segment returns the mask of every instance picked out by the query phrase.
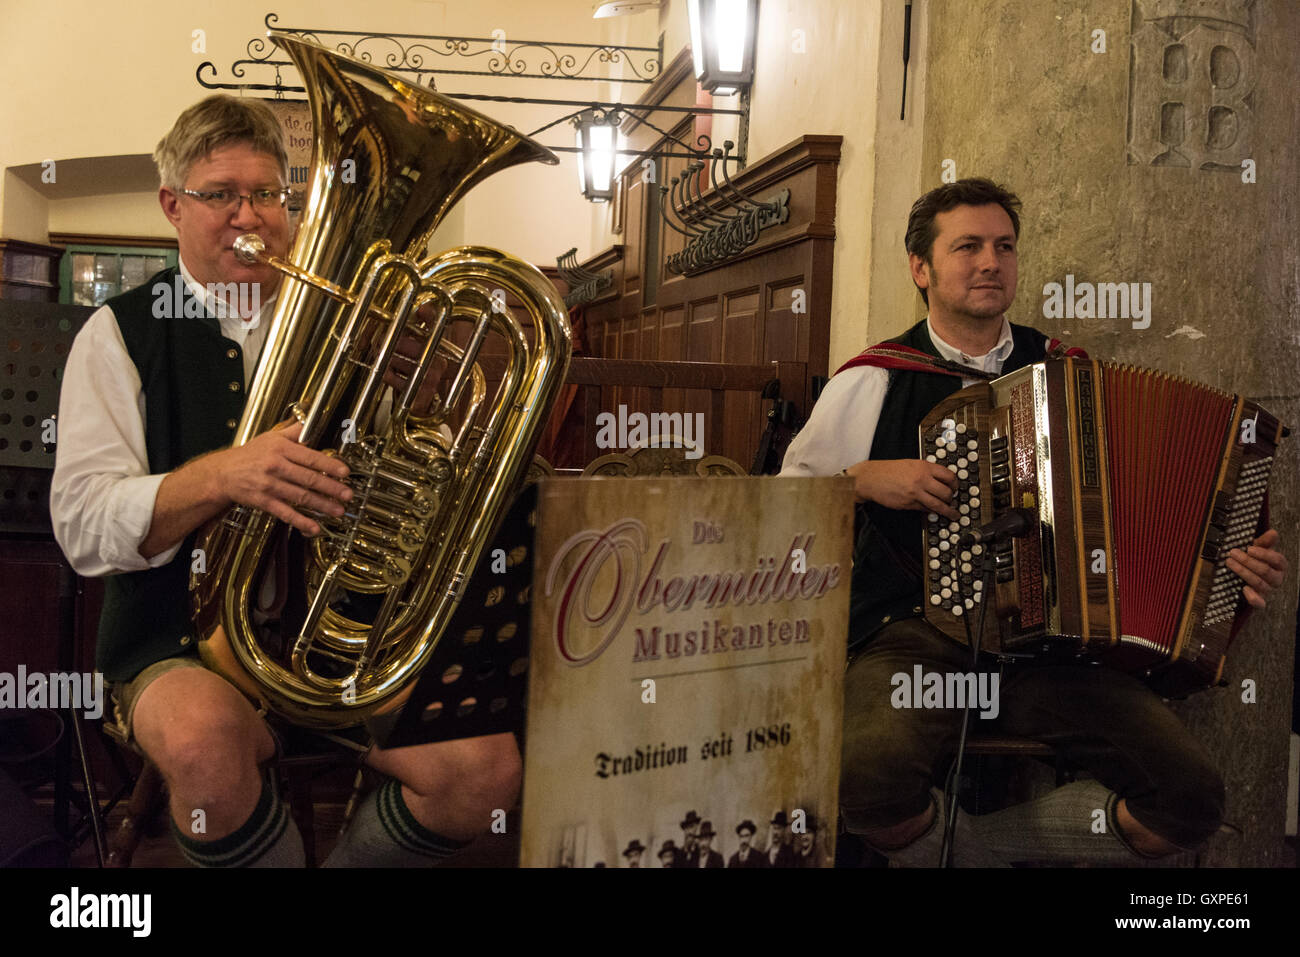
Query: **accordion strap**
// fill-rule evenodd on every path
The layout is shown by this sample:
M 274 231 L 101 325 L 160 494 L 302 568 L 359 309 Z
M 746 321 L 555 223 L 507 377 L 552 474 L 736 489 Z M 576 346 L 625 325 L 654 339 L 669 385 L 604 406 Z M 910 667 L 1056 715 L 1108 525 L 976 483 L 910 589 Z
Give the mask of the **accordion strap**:
M 1000 373 L 990 373 L 944 359 L 901 344 L 887 342 L 872 346 L 848 361 L 837 370 L 837 374 L 848 369 L 865 366 L 894 370 L 937 374 L 990 381 L 1000 377 Z M 1088 355 L 1083 349 L 1068 346 L 1059 339 L 1052 338 L 1047 345 L 1045 359 L 1076 358 L 1087 359 Z
M 851 368 L 866 366 L 894 370 L 940 374 L 963 378 L 990 380 L 998 378 L 998 374 L 988 373 L 925 353 L 907 346 L 891 343 L 884 343 L 870 347 L 847 362 L 837 370 L 837 374 Z

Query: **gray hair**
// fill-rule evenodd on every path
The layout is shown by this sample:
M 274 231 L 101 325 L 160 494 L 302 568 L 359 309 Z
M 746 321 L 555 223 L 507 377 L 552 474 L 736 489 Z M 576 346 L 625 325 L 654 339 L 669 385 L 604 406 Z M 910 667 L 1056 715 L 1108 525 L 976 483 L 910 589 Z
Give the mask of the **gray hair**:
M 159 143 L 153 155 L 163 187 L 175 190 L 183 188 L 185 178 L 194 164 L 217 149 L 237 143 L 246 143 L 253 149 L 273 157 L 279 165 L 283 182 L 288 182 L 288 160 L 282 126 L 267 104 L 255 99 L 243 99 L 223 94 L 215 94 L 186 109 L 177 119 L 171 130 Z

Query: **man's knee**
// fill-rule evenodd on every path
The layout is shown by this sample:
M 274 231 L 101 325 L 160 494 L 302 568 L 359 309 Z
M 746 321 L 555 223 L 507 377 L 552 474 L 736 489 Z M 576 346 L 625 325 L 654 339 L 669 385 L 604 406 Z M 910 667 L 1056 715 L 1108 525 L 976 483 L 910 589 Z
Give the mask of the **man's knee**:
M 522 778 L 522 761 L 513 734 L 493 735 L 383 752 L 370 762 L 376 768 L 395 777 L 417 794 L 429 798 L 453 791 L 459 802 L 481 804 L 509 808 L 517 798 Z
M 932 783 L 930 773 L 916 743 L 906 735 L 891 735 L 886 727 L 878 726 L 845 737 L 842 756 L 840 802 L 848 825 L 855 830 L 893 827 L 927 812 L 931 804 L 929 792 Z
M 1185 766 L 1179 773 L 1159 782 L 1156 790 L 1150 795 L 1126 800 L 1130 813 L 1145 828 L 1177 847 L 1191 849 L 1201 846 L 1218 830 L 1223 820 L 1226 800 L 1224 782 L 1217 769 L 1205 762 Z
M 230 775 L 242 765 L 254 765 L 270 758 L 274 752 L 274 743 L 264 723 L 241 694 L 217 675 L 196 668 L 166 672 L 145 688 L 135 706 L 132 722 L 135 739 L 169 780 L 219 778 Z

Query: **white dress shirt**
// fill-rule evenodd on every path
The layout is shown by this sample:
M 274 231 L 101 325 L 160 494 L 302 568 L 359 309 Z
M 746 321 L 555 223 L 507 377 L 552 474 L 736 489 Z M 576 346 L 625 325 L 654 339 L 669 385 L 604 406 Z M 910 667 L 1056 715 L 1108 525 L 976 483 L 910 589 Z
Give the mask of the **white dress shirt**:
M 792 440 L 783 459 L 781 476 L 815 476 L 834 475 L 854 464 L 868 459 L 889 383 L 889 370 L 870 366 L 859 366 L 838 373 L 826 384 L 804 427 Z M 1015 346 L 1009 323 L 1004 316 L 998 342 L 987 354 L 973 357 L 950 345 L 931 330 L 927 316 L 926 327 L 932 343 L 943 358 L 985 372 L 998 373 Z M 981 380 L 963 379 L 963 388 Z
M 136 366 L 129 356 L 112 309 L 106 305 L 92 314 L 74 340 L 63 374 L 59 409 L 55 467 L 50 496 L 55 537 L 78 575 L 98 576 L 162 566 L 173 559 L 181 543 L 146 560 L 138 549 L 150 530 L 157 492 L 165 474 L 150 475 L 145 436 L 146 400 Z M 179 270 L 188 288 L 218 318 L 222 335 L 241 346 L 246 389 L 264 344 L 276 297 L 268 298 L 246 322 L 217 309 L 207 290 L 194 280 L 182 260 Z

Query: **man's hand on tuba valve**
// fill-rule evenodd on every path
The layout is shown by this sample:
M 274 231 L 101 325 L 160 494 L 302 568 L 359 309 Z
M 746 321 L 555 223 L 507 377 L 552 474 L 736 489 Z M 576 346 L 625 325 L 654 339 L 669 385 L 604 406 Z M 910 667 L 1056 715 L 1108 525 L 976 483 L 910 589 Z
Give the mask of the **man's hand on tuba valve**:
M 340 481 L 349 475 L 349 468 L 337 458 L 298 444 L 301 424 L 295 421 L 258 435 L 244 445 L 208 456 L 216 467 L 214 476 L 221 494 L 231 503 L 253 506 L 289 524 L 307 536 L 319 535 L 321 527 L 302 510 L 338 516 L 344 513 L 343 504 L 351 499 L 352 491 Z

